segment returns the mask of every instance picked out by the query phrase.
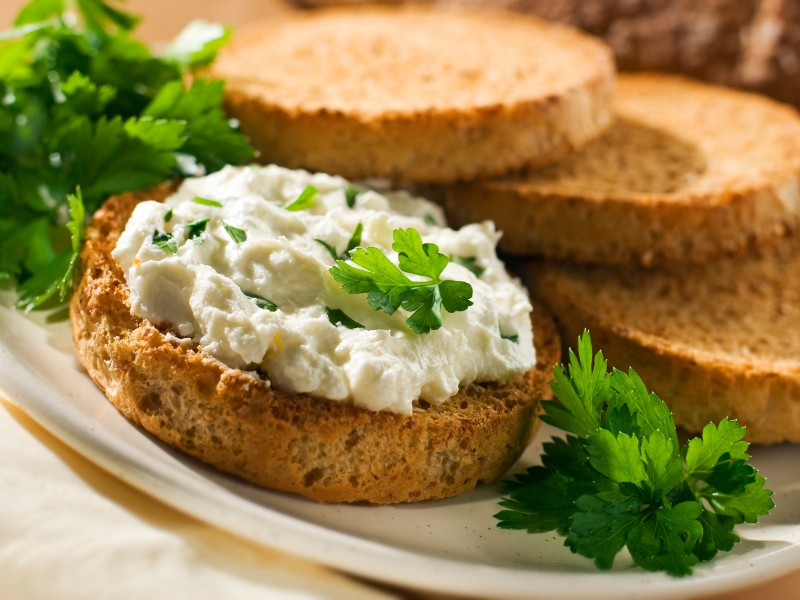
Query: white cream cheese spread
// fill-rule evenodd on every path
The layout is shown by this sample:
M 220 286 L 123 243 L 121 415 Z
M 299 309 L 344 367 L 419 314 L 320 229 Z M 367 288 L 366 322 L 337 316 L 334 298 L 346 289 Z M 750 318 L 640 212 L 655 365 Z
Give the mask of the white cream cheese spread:
M 270 166 L 266 167 L 227 167 L 213 175 L 185 180 L 178 191 L 163 203 L 148 200 L 137 205 L 113 253 L 126 275 L 133 314 L 160 325 L 168 324 L 175 335 L 190 339 L 209 354 L 230 367 L 264 371 L 277 389 L 351 403 L 364 409 L 411 413 L 415 398 L 437 405 L 457 393 L 459 386 L 475 381 L 505 381 L 531 368 L 535 363 L 529 299 L 522 286 L 508 275 L 494 250 L 499 237 L 491 222 L 468 225 L 457 231 L 445 227 L 441 211 L 436 205 L 401 192 L 361 191 L 350 208 L 347 199 L 348 182 L 342 178 Z M 365 294 L 347 294 L 328 272 L 336 261 L 319 239 L 341 254 L 360 222 L 363 227 L 361 247 L 378 247 L 396 265 L 399 257 L 392 249 L 394 229 L 412 228 L 446 255 L 471 259 L 484 270 L 480 275 L 452 260 L 440 277 L 471 284 L 473 305 L 461 312 L 442 311 L 442 327 L 423 335 L 412 332 L 405 323 L 408 313 L 401 308 L 392 315 L 372 309 Z M 286 209 L 310 185 L 319 191 L 308 208 L 293 211 Z M 329 319 L 326 308 L 338 310 L 365 327 L 350 329 Z M 273 311 L 252 296 L 268 300 Z

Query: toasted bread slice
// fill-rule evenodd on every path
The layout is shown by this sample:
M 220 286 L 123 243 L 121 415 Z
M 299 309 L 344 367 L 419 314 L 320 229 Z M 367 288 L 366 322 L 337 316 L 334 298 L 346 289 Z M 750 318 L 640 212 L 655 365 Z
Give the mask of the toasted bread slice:
M 462 388 L 457 395 L 438 407 L 420 401 L 412 415 L 367 411 L 344 403 L 281 392 L 258 376 L 229 368 L 193 346 L 188 347 L 146 321 L 132 315 L 123 273 L 111 254 L 136 204 L 145 199 L 163 200 L 174 190 L 165 185 L 148 192 L 127 194 L 109 199 L 94 216 L 82 256 L 82 277 L 71 304 L 73 335 L 79 357 L 91 376 L 124 415 L 169 444 L 223 470 L 268 487 L 294 492 L 322 501 L 392 503 L 448 497 L 499 477 L 515 462 L 530 440 L 540 400 L 548 396 L 552 367 L 561 354 L 558 337 L 553 321 L 538 307 L 533 314 L 537 364 L 530 371 L 508 383 L 474 383 Z
M 560 159 L 598 135 L 608 124 L 614 69 L 612 54 L 603 43 L 577 31 L 528 17 L 485 14 L 419 7 L 366 7 L 323 10 L 296 14 L 288 18 L 266 22 L 242 31 L 207 72 L 209 76 L 227 80 L 226 107 L 259 151 L 262 162 L 339 174 L 351 179 L 380 177 L 411 182 L 442 182 L 500 175 L 523 166 L 548 164 Z
M 574 344 L 580 332 L 588 327 L 596 344 L 617 369 L 633 367 L 651 389 L 669 405 L 678 424 L 696 433 L 711 421 L 716 423 L 726 416 L 747 427 L 747 440 L 756 443 L 800 442 L 800 239 L 790 237 L 749 257 L 728 258 L 706 264 L 648 270 L 634 267 L 617 268 L 537 262 L 527 265 L 527 279 L 535 296 L 553 310 L 565 343 Z
M 798 221 L 800 210 L 800 118 L 795 110 L 760 96 L 703 84 L 673 75 L 621 75 L 613 101 L 617 120 L 608 132 L 584 150 L 556 165 L 519 177 L 463 185 L 446 190 L 444 200 L 449 218 L 455 225 L 491 218 L 504 233 L 500 249 L 515 254 L 528 254 L 593 263 L 654 265 L 676 262 L 696 262 L 739 252 L 781 235 Z

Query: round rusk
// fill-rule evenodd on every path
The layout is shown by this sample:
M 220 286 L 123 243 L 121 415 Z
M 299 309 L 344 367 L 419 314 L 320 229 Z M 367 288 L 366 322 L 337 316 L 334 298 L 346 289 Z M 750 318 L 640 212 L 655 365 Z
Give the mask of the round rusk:
M 747 442 L 766 444 L 800 441 L 800 286 L 796 275 L 800 270 L 800 239 L 791 235 L 776 245 L 764 247 L 745 257 L 730 257 L 702 264 L 653 268 L 577 265 L 553 261 L 533 261 L 523 269 L 533 294 L 554 313 L 565 345 L 574 345 L 578 335 L 587 327 L 597 348 L 601 348 L 610 365 L 626 371 L 631 366 L 673 412 L 676 424 L 698 434 L 711 420 L 715 423 L 727 417 L 747 427 Z
M 131 193 L 109 199 L 93 217 L 82 256 L 82 275 L 71 304 L 73 336 L 80 360 L 95 381 L 121 413 L 168 444 L 221 469 L 267 487 L 298 493 L 320 501 L 394 503 L 449 497 L 500 477 L 519 457 L 530 439 L 541 399 L 550 397 L 549 383 L 554 363 L 560 359 L 560 345 L 553 321 L 543 309 L 535 306 L 532 316 L 537 363 L 530 370 L 506 382 L 476 382 L 461 386 L 456 395 L 437 406 L 417 399 L 411 415 L 369 410 L 346 403 L 281 391 L 260 376 L 223 364 L 199 347 L 132 314 L 129 290 L 121 267 L 111 255 L 136 205 L 146 200 L 165 200 L 175 189 L 166 185 L 147 192 Z
M 612 52 L 601 42 L 577 31 L 528 17 L 417 7 L 363 7 L 302 12 L 242 29 L 205 75 L 226 80 L 226 107 L 259 151 L 262 162 L 341 175 L 351 179 L 377 177 L 409 182 L 448 182 L 501 175 L 524 166 L 551 164 L 585 145 L 608 125 L 614 68 Z
M 515 254 L 534 255 L 593 263 L 653 265 L 680 262 L 700 262 L 722 255 L 740 253 L 748 248 L 779 237 L 796 224 L 800 215 L 800 118 L 794 109 L 764 97 L 696 82 L 681 77 L 653 74 L 620 75 L 613 103 L 617 119 L 607 132 L 580 152 L 555 165 L 519 176 L 467 184 L 446 189 L 444 201 L 450 222 L 457 225 L 491 218 L 504 233 L 499 249 Z

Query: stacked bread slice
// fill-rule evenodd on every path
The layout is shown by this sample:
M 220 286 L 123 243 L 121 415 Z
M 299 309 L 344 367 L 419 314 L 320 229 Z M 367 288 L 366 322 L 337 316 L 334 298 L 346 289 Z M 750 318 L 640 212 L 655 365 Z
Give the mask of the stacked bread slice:
M 800 119 L 793 109 L 756 95 L 737 92 L 666 75 L 621 75 L 614 101 L 616 121 L 609 131 L 582 151 L 555 165 L 508 178 L 460 184 L 447 190 L 444 196 L 450 218 L 458 224 L 492 217 L 505 232 L 502 245 L 509 253 L 542 257 L 522 265 L 523 274 L 533 293 L 555 314 L 566 347 L 587 327 L 613 367 L 634 368 L 674 412 L 676 423 L 694 432 L 727 416 L 747 426 L 751 443 L 800 442 L 800 239 L 792 235 L 800 213 Z
M 602 42 L 576 31 L 531 18 L 421 8 L 362 7 L 297 13 L 285 19 L 261 23 L 241 32 L 210 69 L 209 75 L 226 80 L 226 106 L 261 153 L 261 162 L 338 174 L 350 179 L 385 178 L 407 182 L 449 182 L 497 176 L 518 168 L 551 164 L 588 143 L 610 124 L 610 100 L 614 79 L 613 54 Z
M 444 199 L 451 220 L 460 224 L 491 218 L 505 233 L 500 246 L 510 254 L 530 254 L 590 263 L 653 265 L 704 261 L 726 254 L 738 253 L 783 235 L 800 215 L 800 145 L 800 121 L 795 110 L 758 95 L 742 93 L 673 76 L 646 74 L 620 75 L 613 101 L 616 120 L 605 134 L 578 153 L 550 167 L 507 178 L 461 184 L 448 189 Z
M 800 119 L 793 109 L 759 96 L 659 74 L 620 75 L 612 98 L 613 68 L 608 48 L 580 33 L 527 18 L 415 7 L 318 10 L 258 26 L 239 36 L 210 72 L 228 81 L 227 106 L 260 150 L 262 161 L 337 173 L 353 178 L 378 177 L 415 185 L 433 184 L 453 226 L 490 219 L 504 232 L 500 249 L 514 255 L 538 257 L 522 268 L 534 295 L 556 316 L 566 346 L 588 327 L 614 367 L 636 369 L 675 412 L 676 423 L 695 431 L 728 415 L 748 426 L 751 442 L 800 441 L 800 242 L 790 235 L 800 218 Z

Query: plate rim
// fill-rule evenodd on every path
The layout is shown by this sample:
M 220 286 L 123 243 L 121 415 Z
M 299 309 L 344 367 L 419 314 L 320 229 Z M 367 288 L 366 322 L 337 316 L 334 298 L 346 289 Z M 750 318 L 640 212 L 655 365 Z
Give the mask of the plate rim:
M 0 392 L 61 441 L 98 466 L 147 495 L 199 520 L 261 545 L 278 549 L 362 578 L 407 588 L 472 597 L 519 598 L 537 597 L 565 600 L 590 596 L 599 600 L 621 597 L 676 598 L 717 594 L 779 577 L 800 568 L 800 544 L 775 553 L 755 557 L 748 568 L 732 572 L 715 573 L 713 566 L 692 576 L 678 579 L 644 571 L 594 572 L 563 572 L 485 565 L 437 557 L 395 547 L 312 523 L 245 499 L 207 479 L 200 473 L 159 462 L 151 464 L 130 447 L 104 430 L 93 428 L 94 422 L 76 409 L 47 381 L 40 379 L 13 350 L 13 337 L 3 326 L 0 330 Z M 17 317 L 36 327 L 48 329 L 2 305 L 0 322 Z M 502 589 L 486 583 L 502 576 Z M 252 519 L 261 524 L 261 528 L 253 527 Z

